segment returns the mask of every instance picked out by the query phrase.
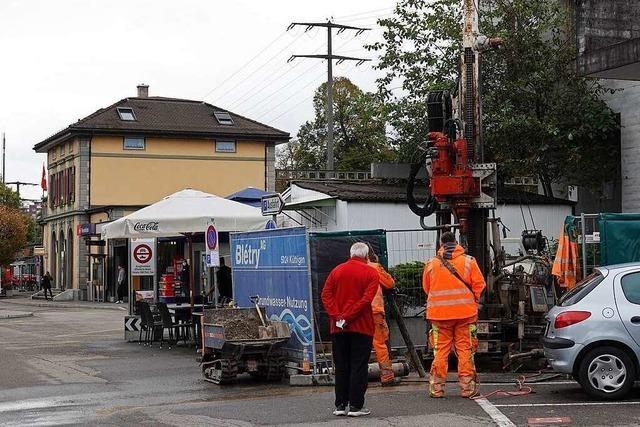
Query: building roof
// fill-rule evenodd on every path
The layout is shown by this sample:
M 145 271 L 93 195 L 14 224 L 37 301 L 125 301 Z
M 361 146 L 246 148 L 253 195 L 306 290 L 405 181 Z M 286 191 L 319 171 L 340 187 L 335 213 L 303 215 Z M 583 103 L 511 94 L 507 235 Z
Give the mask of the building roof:
M 332 181 L 295 181 L 291 183 L 302 188 L 327 194 L 338 199 L 346 201 L 378 202 L 407 203 L 406 186 L 398 184 L 386 184 L 378 182 L 363 182 L 355 183 Z M 518 190 L 504 186 L 498 192 L 498 204 L 558 205 L 574 205 L 572 201 Z M 425 187 L 416 187 L 415 195 L 419 200 L 427 197 L 427 191 Z
M 64 140 L 75 135 L 116 134 L 157 135 L 167 136 L 256 138 L 277 142 L 287 141 L 290 137 L 288 133 L 229 111 L 201 101 L 161 97 L 132 97 L 123 99 L 107 107 L 97 111 L 38 143 L 34 146 L 34 150 L 42 152 L 50 145 Z M 222 125 L 216 119 L 213 112 L 228 112 L 233 121 L 233 125 Z M 120 119 L 118 108 L 132 108 L 136 120 L 130 121 Z

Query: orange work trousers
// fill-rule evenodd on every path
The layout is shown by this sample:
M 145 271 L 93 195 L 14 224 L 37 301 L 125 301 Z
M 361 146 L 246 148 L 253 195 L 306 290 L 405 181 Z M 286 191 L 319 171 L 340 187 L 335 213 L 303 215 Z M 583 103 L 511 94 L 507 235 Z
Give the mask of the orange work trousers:
M 430 396 L 435 397 L 443 397 L 448 369 L 448 358 L 451 350 L 454 346 L 458 362 L 458 376 L 461 394 L 465 397 L 471 397 L 478 392 L 477 376 L 474 360 L 474 355 L 477 349 L 477 329 L 476 325 L 477 315 L 470 318 L 451 320 L 432 320 L 429 335 L 429 342 L 433 350 L 434 356 L 430 373 Z
M 376 357 L 381 373 L 380 379 L 382 384 L 393 382 L 394 378 L 391 362 L 387 345 L 387 342 L 389 338 L 389 332 L 384 313 L 374 313 L 373 318 L 374 318 L 375 330 L 373 340 L 373 347 L 375 351 Z

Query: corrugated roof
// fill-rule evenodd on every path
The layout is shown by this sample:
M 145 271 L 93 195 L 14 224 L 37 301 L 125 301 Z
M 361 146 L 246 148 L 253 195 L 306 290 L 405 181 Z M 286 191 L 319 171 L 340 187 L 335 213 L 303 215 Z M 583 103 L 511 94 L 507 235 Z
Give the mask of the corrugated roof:
M 296 181 L 292 183 L 299 187 L 324 193 L 344 201 L 390 202 L 401 203 L 406 203 L 406 185 L 394 184 L 385 184 L 378 181 L 372 182 L 360 182 L 356 183 L 332 181 Z M 498 190 L 498 204 L 506 204 L 571 205 L 575 203 L 568 200 L 551 197 L 505 187 Z M 425 199 L 427 195 L 426 187 L 416 186 L 415 195 L 418 199 Z
M 158 134 L 170 136 L 231 137 L 253 137 L 275 141 L 287 141 L 290 137 L 288 133 L 229 111 L 201 101 L 160 97 L 150 97 L 142 98 L 134 97 L 120 100 L 112 105 L 97 111 L 35 145 L 33 149 L 37 151 L 50 143 L 74 134 L 111 134 L 115 133 L 144 134 Z M 213 114 L 217 111 L 227 111 L 233 119 L 234 125 L 220 125 Z M 132 109 L 136 117 L 135 121 L 120 120 L 117 109 L 123 107 Z

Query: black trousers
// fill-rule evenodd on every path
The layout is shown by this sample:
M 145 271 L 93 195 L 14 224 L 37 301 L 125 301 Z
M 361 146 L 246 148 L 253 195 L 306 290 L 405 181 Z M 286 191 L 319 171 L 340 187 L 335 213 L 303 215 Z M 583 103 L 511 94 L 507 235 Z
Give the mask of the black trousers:
M 335 369 L 335 406 L 348 405 L 358 410 L 364 406 L 364 399 L 368 383 L 368 364 L 372 348 L 373 337 L 359 333 L 346 332 L 342 333 L 337 333 L 332 335 L 333 348 L 333 354 Z
M 50 287 L 45 287 L 44 290 L 44 295 L 46 300 L 47 298 L 47 290 L 53 300 L 53 296 L 52 291 Z
M 118 285 L 117 290 L 117 298 L 119 301 L 123 301 L 127 288 L 125 284 L 120 284 L 122 285 Z

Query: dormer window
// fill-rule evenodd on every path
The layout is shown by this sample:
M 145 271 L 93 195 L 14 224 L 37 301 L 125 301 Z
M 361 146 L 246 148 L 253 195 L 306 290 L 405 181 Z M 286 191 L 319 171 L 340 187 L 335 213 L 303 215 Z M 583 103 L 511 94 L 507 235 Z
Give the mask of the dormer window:
M 132 109 L 130 108 L 124 108 L 120 107 L 116 109 L 121 120 L 126 121 L 134 121 L 137 119 L 136 118 Z
M 234 123 L 229 113 L 225 111 L 217 111 L 213 113 L 216 119 L 220 125 L 233 125 Z

